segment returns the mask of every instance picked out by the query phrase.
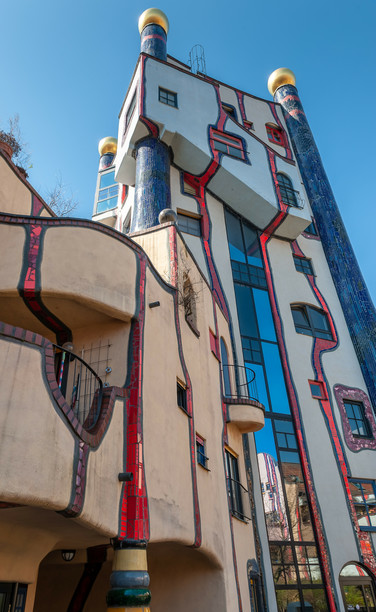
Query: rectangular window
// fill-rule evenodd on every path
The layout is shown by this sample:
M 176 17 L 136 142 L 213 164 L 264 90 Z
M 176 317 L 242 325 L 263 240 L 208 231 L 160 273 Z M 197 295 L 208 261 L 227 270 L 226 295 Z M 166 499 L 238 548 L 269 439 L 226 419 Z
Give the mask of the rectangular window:
M 285 146 L 285 137 L 283 131 L 279 128 L 268 125 L 267 124 L 266 129 L 269 141 L 275 144 L 282 145 L 280 146 Z
M 178 380 L 177 382 L 177 404 L 180 408 L 186 412 L 187 412 L 187 394 L 186 389 Z
M 233 157 L 244 160 L 245 156 L 243 147 L 243 143 L 240 138 L 232 137 L 227 134 L 212 129 L 212 139 L 211 139 L 214 150 L 227 155 Z
M 129 125 L 135 109 L 136 105 L 136 99 L 137 89 L 133 96 L 126 113 L 125 119 L 124 132 L 123 131 L 124 135 Z
M 353 436 L 361 438 L 371 438 L 373 437 L 368 419 L 366 418 L 364 405 L 360 402 L 354 402 L 346 400 L 345 399 L 344 404 L 345 408 Z
M 250 517 L 246 517 L 244 511 L 243 493 L 247 494 L 246 489 L 241 484 L 239 480 L 238 460 L 237 457 L 227 450 L 225 451 L 226 461 L 226 470 L 229 498 L 231 511 L 234 516 L 243 520 Z
M 177 213 L 178 221 L 178 226 L 181 231 L 196 236 L 201 236 L 201 217 L 196 217 L 185 215 L 187 214 Z
M 313 270 L 311 262 L 311 260 L 307 258 L 294 255 L 293 256 L 294 262 L 296 270 L 305 274 L 309 275 L 313 275 Z
M 170 91 L 163 88 L 159 87 L 159 101 L 169 106 L 177 108 L 177 93 L 173 92 Z
M 318 399 L 327 399 L 327 395 L 325 385 L 322 381 L 316 381 L 308 380 L 311 392 L 313 398 Z
M 312 219 L 312 222 L 303 232 L 311 235 L 318 236 L 318 232 L 314 221 Z
M 205 445 L 205 441 L 202 437 L 197 434 L 196 435 L 196 447 L 197 459 L 197 463 L 206 469 L 207 469 L 207 467 L 208 457 L 206 456 Z
M 359 525 L 362 530 L 376 531 L 376 499 L 375 495 L 376 491 L 376 484 L 374 480 L 362 480 L 350 479 L 350 489 L 352 500 L 354 504 Z
M 119 189 L 119 184 L 115 181 L 114 172 L 112 171 L 101 174 L 100 179 L 98 196 L 96 208 L 96 214 L 98 214 L 114 208 L 117 206 L 117 202 Z

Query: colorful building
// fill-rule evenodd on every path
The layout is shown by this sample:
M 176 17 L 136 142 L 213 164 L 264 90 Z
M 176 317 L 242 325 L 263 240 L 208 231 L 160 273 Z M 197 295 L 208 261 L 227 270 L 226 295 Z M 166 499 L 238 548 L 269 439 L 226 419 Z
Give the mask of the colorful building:
M 193 611 L 229 612 L 375 610 L 376 452 L 375 312 L 356 261 L 312 135 L 290 69 L 275 70 L 268 82 L 274 100 L 260 99 L 197 71 L 167 54 L 168 19 L 159 9 L 148 9 L 140 18 L 141 52 L 120 112 L 118 138 L 104 138 L 99 145 L 100 160 L 92 221 L 56 217 L 0 147 L 0 226 L 2 250 L 0 321 L 1 362 L 0 527 L 0 612 Z

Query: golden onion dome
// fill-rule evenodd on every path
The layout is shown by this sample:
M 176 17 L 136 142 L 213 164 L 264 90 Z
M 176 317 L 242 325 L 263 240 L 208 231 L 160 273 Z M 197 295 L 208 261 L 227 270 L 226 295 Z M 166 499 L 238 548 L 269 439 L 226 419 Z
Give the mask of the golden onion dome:
M 280 86 L 289 84 L 295 86 L 296 81 L 294 73 L 290 69 L 286 68 L 279 68 L 272 73 L 269 77 L 268 82 L 268 89 L 273 97 L 275 92 Z
M 113 137 L 105 137 L 100 140 L 98 146 L 99 155 L 101 156 L 107 153 L 111 153 L 115 155 L 117 151 L 117 139 Z
M 147 25 L 151 24 L 155 24 L 161 26 L 164 30 L 167 36 L 169 28 L 169 24 L 168 19 L 164 12 L 159 9 L 155 8 L 149 8 L 143 12 L 139 18 L 138 25 L 139 30 L 140 34 Z

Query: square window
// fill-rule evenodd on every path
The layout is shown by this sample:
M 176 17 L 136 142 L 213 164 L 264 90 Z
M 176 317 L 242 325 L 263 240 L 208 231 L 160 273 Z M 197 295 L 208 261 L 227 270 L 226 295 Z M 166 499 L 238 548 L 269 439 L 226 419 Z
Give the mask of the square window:
M 280 128 L 270 125 L 266 125 L 266 129 L 268 138 L 271 143 L 277 144 L 281 146 L 285 146 L 285 137 L 284 132 Z
M 196 236 L 201 236 L 201 217 L 192 217 L 181 213 L 177 213 L 178 221 L 178 226 L 181 231 Z
M 299 272 L 309 275 L 313 275 L 313 270 L 311 262 L 311 260 L 307 258 L 294 255 L 293 257 L 296 270 Z
M 185 387 L 178 381 L 177 382 L 177 404 L 180 408 L 186 412 L 187 412 L 187 392 Z
M 177 93 L 164 89 L 160 87 L 159 88 L 159 101 L 169 106 L 177 108 Z
M 308 381 L 310 386 L 312 397 L 316 399 L 327 399 L 327 395 L 325 385 L 323 382 L 319 381 L 315 381 L 309 380 L 311 381 Z
M 197 434 L 196 435 L 196 445 L 197 463 L 206 469 L 208 469 L 207 467 L 208 457 L 206 456 L 206 452 L 205 445 L 206 447 L 206 442 L 202 437 Z
M 346 400 L 345 399 L 344 403 L 346 414 L 348 418 L 352 433 L 354 437 L 363 438 L 373 438 L 371 428 L 368 420 L 365 414 L 365 410 L 364 405 L 360 402 L 354 402 Z

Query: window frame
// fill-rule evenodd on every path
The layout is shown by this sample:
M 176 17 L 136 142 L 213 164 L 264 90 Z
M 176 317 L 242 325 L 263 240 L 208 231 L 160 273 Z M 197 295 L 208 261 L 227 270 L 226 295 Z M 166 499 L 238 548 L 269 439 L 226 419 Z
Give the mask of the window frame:
M 295 328 L 295 331 L 300 334 L 310 336 L 314 338 L 319 338 L 325 340 L 334 341 L 333 335 L 328 317 L 324 310 L 318 308 L 307 304 L 291 304 L 290 307 Z M 312 311 L 315 311 L 324 317 L 327 322 L 327 329 L 316 327 L 313 318 Z M 299 312 L 297 311 L 303 312 L 305 317 L 308 321 L 308 325 L 304 325 L 296 321 L 294 317 L 294 312 Z
M 213 148 L 217 153 L 226 155 L 234 159 L 245 161 L 246 159 L 243 140 L 239 136 L 239 138 L 220 131 L 213 129 L 211 131 L 210 140 L 212 144 Z M 215 143 L 220 143 L 227 148 L 226 152 L 215 147 Z M 231 148 L 241 152 L 241 156 L 235 155 L 231 152 Z
M 297 271 L 306 275 L 310 275 L 313 276 L 315 275 L 313 270 L 312 261 L 311 259 L 303 256 L 293 254 L 293 258 L 296 271 Z
M 353 503 L 356 511 L 356 505 L 363 506 L 367 517 L 370 524 L 369 526 L 361 525 L 358 520 L 358 524 L 361 531 L 367 531 L 376 532 L 376 524 L 371 526 L 371 520 L 370 516 L 368 509 L 369 505 L 365 496 L 362 485 L 365 484 L 371 484 L 373 490 L 374 500 L 373 505 L 376 509 L 376 481 L 371 479 L 349 478 L 349 482 L 355 484 L 360 484 L 361 488 L 359 490 L 363 499 L 363 503 L 356 502 L 353 497 L 352 492 L 351 495 L 352 503 Z M 376 511 L 375 515 L 371 515 L 372 516 L 376 516 Z M 358 519 L 358 513 L 356 512 Z
M 170 107 L 171 108 L 178 108 L 178 96 L 177 92 L 174 92 L 163 87 L 159 86 L 158 91 L 158 101 Z M 161 99 L 161 94 L 166 94 L 165 99 Z M 169 96 L 173 97 L 170 100 Z
M 178 379 L 176 380 L 177 400 L 177 404 L 180 409 L 188 415 L 189 415 L 187 405 L 187 386 Z M 179 395 L 182 399 L 181 403 L 179 400 Z
M 201 237 L 202 233 L 201 232 L 201 216 L 193 213 L 190 213 L 186 211 L 182 211 L 181 209 L 177 209 L 178 227 L 180 231 L 197 237 Z M 188 221 L 192 221 L 197 222 L 197 232 L 193 231 L 194 228 L 189 226 Z
M 273 125 L 269 123 L 265 125 L 266 131 L 268 138 L 269 142 L 270 142 L 279 146 L 286 148 L 286 143 L 287 141 L 285 132 L 281 127 Z M 280 135 L 281 141 L 279 141 L 277 137 L 276 139 L 276 134 Z
M 370 440 L 374 438 L 369 420 L 368 420 L 363 402 L 348 399 L 344 399 L 343 402 L 347 418 L 350 425 L 351 433 L 354 438 L 361 439 Z M 366 436 L 361 434 L 360 433 L 355 433 L 351 425 L 351 421 L 360 422 L 363 424 L 364 428 L 367 432 Z M 354 416 L 350 417 L 346 406 L 351 406 L 352 410 L 354 405 L 359 406 L 362 416 L 361 420 L 355 416 L 354 409 L 353 412 Z M 359 432 L 359 426 L 357 425 L 358 432 Z
M 315 380 L 308 380 L 309 385 L 312 397 L 312 398 L 320 400 L 324 400 L 328 399 L 328 397 L 325 384 L 323 381 Z M 320 391 L 320 393 L 316 392 L 313 388 L 314 387 L 319 387 Z
M 232 516 L 242 521 L 252 518 L 246 516 L 244 512 L 244 506 L 242 496 L 242 489 L 246 491 L 240 481 L 238 456 L 228 448 L 225 448 L 225 460 L 227 488 L 230 509 Z
M 285 205 L 297 208 L 302 208 L 298 201 L 297 197 L 298 191 L 293 188 L 293 181 L 288 175 L 283 172 L 276 172 L 277 181 L 282 201 Z
M 206 470 L 209 471 L 207 464 L 209 458 L 206 454 L 206 440 L 196 432 L 196 460 L 198 465 L 199 465 Z
M 125 122 L 124 126 L 123 137 L 124 137 L 127 131 L 137 105 L 137 86 L 136 88 L 127 109 L 125 113 Z
M 223 101 L 221 105 L 223 110 L 228 116 L 236 121 L 237 121 L 237 115 L 236 108 L 232 105 L 228 103 L 224 102 Z

